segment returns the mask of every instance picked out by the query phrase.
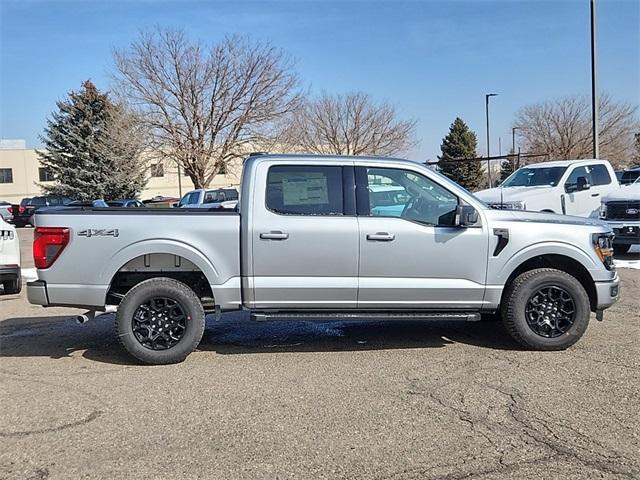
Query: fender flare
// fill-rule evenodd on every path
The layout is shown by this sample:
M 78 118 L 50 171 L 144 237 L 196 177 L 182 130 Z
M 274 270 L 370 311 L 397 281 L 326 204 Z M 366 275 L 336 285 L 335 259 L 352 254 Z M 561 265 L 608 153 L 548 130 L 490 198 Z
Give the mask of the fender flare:
M 120 250 L 114 253 L 112 257 L 104 263 L 109 266 L 100 273 L 100 282 L 105 285 L 110 285 L 117 272 L 129 262 L 134 259 L 149 254 L 169 254 L 179 256 L 188 260 L 196 266 L 204 275 L 211 286 L 220 283 L 219 273 L 212 262 L 201 252 L 190 245 L 173 239 L 151 239 L 131 244 Z
M 551 242 L 547 241 L 533 244 L 526 247 L 515 253 L 502 267 L 496 274 L 494 281 L 498 284 L 505 284 L 511 275 L 519 266 L 537 256 L 556 255 L 567 257 L 581 264 L 586 270 L 590 272 L 598 267 L 593 258 L 585 251 L 571 244 L 560 242 Z

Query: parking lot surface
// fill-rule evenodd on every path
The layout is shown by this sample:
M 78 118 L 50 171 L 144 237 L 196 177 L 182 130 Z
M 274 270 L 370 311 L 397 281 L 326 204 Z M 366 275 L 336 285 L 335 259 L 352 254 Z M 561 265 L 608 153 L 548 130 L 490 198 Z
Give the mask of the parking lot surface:
M 640 271 L 621 268 L 622 300 L 606 312 L 604 322 L 592 321 L 583 339 L 566 352 L 525 352 L 508 337 L 499 323 L 425 322 L 412 321 L 338 322 L 287 321 L 257 324 L 242 314 L 226 314 L 219 323 L 210 316 L 201 347 L 182 364 L 156 367 L 138 365 L 125 354 L 114 337 L 113 317 L 107 314 L 83 326 L 74 324 L 72 309 L 45 309 L 27 304 L 25 295 L 0 297 L 0 406 L 0 479 L 141 478 L 300 479 L 321 478 L 395 479 L 640 478 Z M 23 255 L 28 269 L 31 230 L 22 229 Z

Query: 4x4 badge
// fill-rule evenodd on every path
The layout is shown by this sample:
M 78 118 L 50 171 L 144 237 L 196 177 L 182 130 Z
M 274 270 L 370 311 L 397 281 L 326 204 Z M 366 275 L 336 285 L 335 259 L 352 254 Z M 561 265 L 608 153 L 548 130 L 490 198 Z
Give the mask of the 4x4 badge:
M 78 236 L 92 237 L 99 236 L 106 236 L 119 237 L 119 229 L 86 229 L 78 232 Z

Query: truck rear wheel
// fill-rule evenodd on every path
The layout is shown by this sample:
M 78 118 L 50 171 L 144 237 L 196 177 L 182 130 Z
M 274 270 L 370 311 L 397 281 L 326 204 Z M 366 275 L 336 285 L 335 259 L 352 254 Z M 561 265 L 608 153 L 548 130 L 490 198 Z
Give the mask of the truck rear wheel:
M 199 297 L 186 285 L 170 278 L 160 277 L 143 281 L 132 288 L 124 297 L 118 308 L 116 316 L 116 330 L 119 340 L 128 353 L 146 364 L 168 364 L 182 362 L 198 345 L 204 333 L 205 315 Z
M 563 271 L 547 268 L 541 268 L 524 272 L 513 281 L 505 294 L 502 310 L 504 325 L 511 336 L 522 345 L 533 350 L 562 350 L 568 348 L 581 338 L 588 326 L 590 315 L 590 303 L 586 291 L 577 279 Z

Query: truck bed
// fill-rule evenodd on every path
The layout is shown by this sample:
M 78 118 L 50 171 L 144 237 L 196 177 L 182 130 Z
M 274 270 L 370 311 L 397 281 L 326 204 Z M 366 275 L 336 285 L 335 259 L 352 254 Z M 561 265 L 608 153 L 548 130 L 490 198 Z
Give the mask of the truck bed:
M 216 303 L 227 309 L 240 307 L 240 215 L 235 211 L 167 208 L 63 208 L 35 214 L 36 227 L 69 227 L 69 242 L 50 268 L 38 270 L 38 281 L 46 283 L 46 304 L 51 305 L 78 305 L 78 298 L 82 297 L 84 305 L 101 307 L 107 303 L 107 295 L 116 273 L 142 274 L 154 271 L 166 272 L 168 276 L 173 272 L 201 271 L 216 296 Z

